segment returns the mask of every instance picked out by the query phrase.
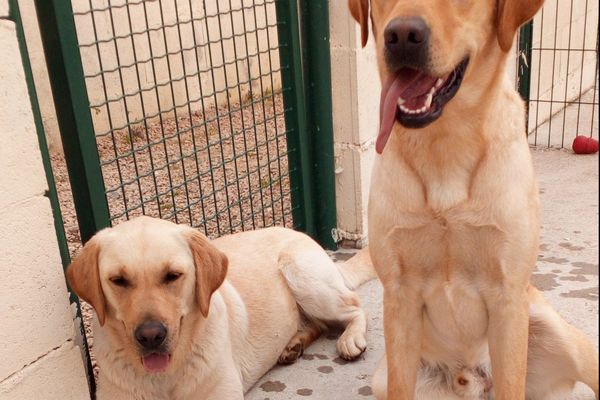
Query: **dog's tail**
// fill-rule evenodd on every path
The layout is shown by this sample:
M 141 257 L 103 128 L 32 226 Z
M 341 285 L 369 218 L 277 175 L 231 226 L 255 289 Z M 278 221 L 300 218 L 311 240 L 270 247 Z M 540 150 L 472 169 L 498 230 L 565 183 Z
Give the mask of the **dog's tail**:
M 599 363 L 598 352 L 595 346 L 584 333 L 564 320 L 552 307 L 536 288 L 530 285 L 528 291 L 530 307 L 529 332 L 529 355 L 528 368 L 529 374 L 537 373 L 543 376 L 539 380 L 553 380 L 549 377 L 552 373 L 558 376 L 557 380 L 562 379 L 572 382 L 579 381 L 592 388 L 598 400 L 599 381 L 598 377 L 599 369 Z
M 377 277 L 369 252 L 368 246 L 357 252 L 353 257 L 342 263 L 335 263 L 342 276 L 346 285 L 349 289 L 353 290 L 362 284 Z
M 578 373 L 581 381 L 593 390 L 595 395 L 596 400 L 599 398 L 599 360 L 598 352 L 593 343 L 589 340 L 585 334 L 574 327 L 569 325 L 568 327 L 570 331 L 571 337 L 575 339 L 575 343 L 578 359 L 577 365 L 578 369 Z

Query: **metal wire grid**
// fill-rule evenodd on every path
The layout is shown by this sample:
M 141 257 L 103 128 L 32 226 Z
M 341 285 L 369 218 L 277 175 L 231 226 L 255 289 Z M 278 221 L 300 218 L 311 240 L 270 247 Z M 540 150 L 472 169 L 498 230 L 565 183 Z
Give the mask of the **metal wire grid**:
M 85 5 L 80 1 L 73 2 L 77 31 L 111 219 L 113 224 L 140 214 L 151 215 L 203 228 L 207 235 L 214 237 L 237 231 L 273 225 L 292 226 L 291 192 L 299 189 L 290 187 L 287 146 L 278 55 L 277 24 L 274 1 L 206 0 L 198 2 L 189 0 L 130 1 L 88 0 Z
M 533 46 L 531 50 L 531 80 L 529 94 L 528 131 L 530 144 L 562 148 L 570 145 L 573 138 L 579 135 L 598 137 L 598 3 L 587 0 L 570 0 L 570 3 L 555 0 L 547 3 L 533 22 Z M 568 3 L 568 12 L 564 12 L 564 8 Z

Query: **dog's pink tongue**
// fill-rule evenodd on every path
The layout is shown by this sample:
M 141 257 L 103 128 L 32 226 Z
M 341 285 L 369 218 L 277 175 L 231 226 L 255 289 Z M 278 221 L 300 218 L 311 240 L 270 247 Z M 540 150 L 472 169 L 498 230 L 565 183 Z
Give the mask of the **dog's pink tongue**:
M 408 68 L 404 68 L 395 75 L 390 76 L 383 86 L 380 98 L 380 128 L 376 143 L 376 149 L 377 153 L 381 154 L 390 136 L 395 120 L 398 99 L 402 97 L 407 100 L 425 93 L 432 87 L 436 79 L 416 70 Z
M 167 354 L 152 353 L 141 358 L 144 366 L 148 371 L 153 373 L 162 372 L 167 368 L 171 357 Z

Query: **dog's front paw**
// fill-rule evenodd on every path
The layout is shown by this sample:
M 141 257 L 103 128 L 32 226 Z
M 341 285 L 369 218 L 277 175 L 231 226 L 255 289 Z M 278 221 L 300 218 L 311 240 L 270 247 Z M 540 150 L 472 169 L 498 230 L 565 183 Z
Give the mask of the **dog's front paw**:
M 356 332 L 351 329 L 347 329 L 340 337 L 337 342 L 337 350 L 341 358 L 351 361 L 357 358 L 366 350 L 367 344 L 366 338 L 364 332 Z

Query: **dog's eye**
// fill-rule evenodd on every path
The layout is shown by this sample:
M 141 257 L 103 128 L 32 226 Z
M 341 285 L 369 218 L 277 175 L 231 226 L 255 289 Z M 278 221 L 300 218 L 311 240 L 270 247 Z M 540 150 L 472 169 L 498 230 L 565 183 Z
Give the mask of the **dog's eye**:
M 130 286 L 130 284 L 125 278 L 121 276 L 117 276 L 117 277 L 110 278 L 110 281 L 117 286 L 125 288 Z
M 462 377 L 459 377 L 458 380 L 458 384 L 462 386 L 466 386 L 469 382 L 468 380 Z
M 181 277 L 182 275 L 181 273 L 177 272 L 170 272 L 166 274 L 163 279 L 163 283 L 167 284 L 175 281 Z

